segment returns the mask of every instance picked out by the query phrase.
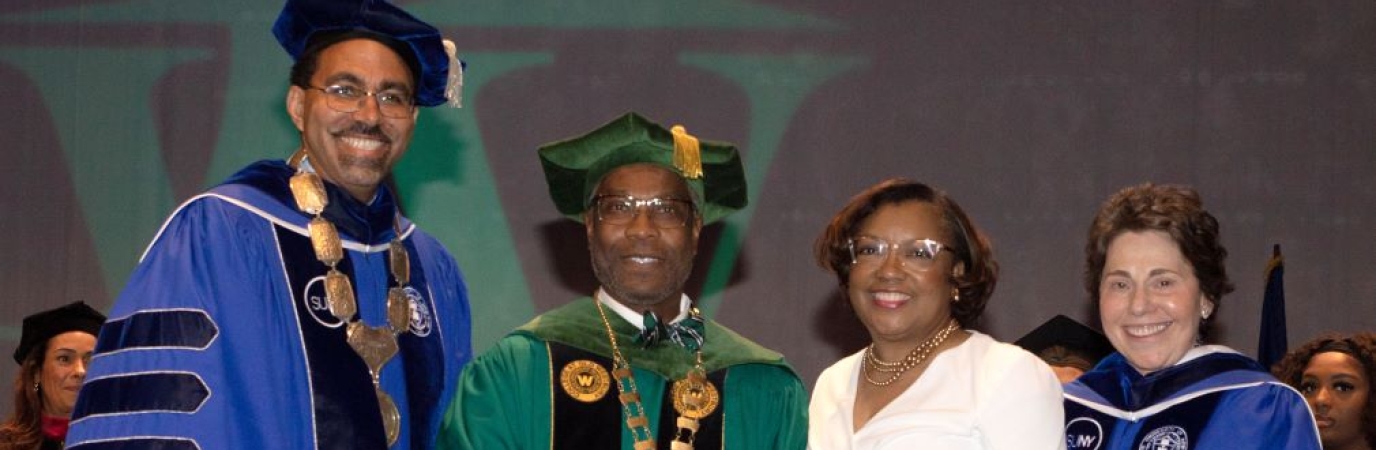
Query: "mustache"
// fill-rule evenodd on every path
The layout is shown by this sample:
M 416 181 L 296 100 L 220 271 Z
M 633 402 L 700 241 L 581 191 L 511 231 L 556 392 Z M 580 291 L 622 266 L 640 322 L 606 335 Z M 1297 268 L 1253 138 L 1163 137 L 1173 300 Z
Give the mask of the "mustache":
M 387 143 L 391 143 L 391 139 L 383 131 L 380 124 L 369 124 L 362 122 L 355 121 L 342 130 L 335 134 L 348 134 L 373 138 Z

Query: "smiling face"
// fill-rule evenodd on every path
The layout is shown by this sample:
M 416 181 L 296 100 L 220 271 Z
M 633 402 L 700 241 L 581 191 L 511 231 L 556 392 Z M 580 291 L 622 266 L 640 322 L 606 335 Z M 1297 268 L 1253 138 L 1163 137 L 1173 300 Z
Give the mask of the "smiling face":
M 1347 448 L 1363 448 L 1365 438 L 1362 428 L 1362 414 L 1370 393 L 1371 385 L 1360 362 L 1348 354 L 1340 352 L 1323 352 L 1313 356 L 1303 371 L 1299 389 L 1311 406 L 1324 448 L 1342 449 Z
M 964 266 L 954 266 L 952 253 L 947 249 L 938 252 L 930 267 L 919 269 L 902 264 L 904 257 L 898 249 L 889 249 L 887 254 L 874 264 L 854 264 L 849 273 L 847 291 L 850 303 L 874 341 L 913 343 L 926 339 L 951 320 L 951 302 L 953 298 L 952 276 Z M 858 227 L 855 238 L 870 238 L 895 243 L 926 239 L 944 243 L 952 242 L 952 236 L 943 226 L 941 210 L 932 204 L 918 201 L 906 201 L 880 207 Z
M 653 308 L 658 316 L 667 320 L 677 314 L 684 284 L 691 271 L 701 225 L 700 216 L 686 226 L 675 228 L 660 228 L 653 224 L 647 210 L 642 210 L 627 224 L 617 225 L 600 222 L 590 208 L 584 219 L 594 272 L 605 291 L 616 300 L 638 311 Z M 691 194 L 686 184 L 679 176 L 664 168 L 650 164 L 631 164 L 609 171 L 599 185 L 595 195 L 624 195 L 639 199 L 662 198 L 690 199 Z
M 1125 356 L 1131 365 L 1144 375 L 1176 364 L 1196 342 L 1201 319 L 1212 313 L 1213 303 L 1204 297 L 1191 265 L 1173 239 L 1163 231 L 1126 231 L 1110 241 L 1099 287 L 1100 313 L 1104 331 L 1114 348 Z
M 302 146 L 309 156 L 311 165 L 322 178 L 342 188 L 355 198 L 364 202 L 371 201 L 377 187 L 408 148 L 416 118 L 416 111 L 404 118 L 389 118 L 381 115 L 374 96 L 364 96 L 361 108 L 353 113 L 339 112 L 327 105 L 327 94 L 321 90 L 291 86 L 287 100 L 288 111 L 302 138 Z M 348 86 L 367 92 L 400 92 L 407 96 L 413 95 L 412 75 L 403 60 L 387 46 L 369 39 L 351 39 L 334 44 L 320 52 L 317 69 L 310 80 L 314 88 L 323 88 L 335 85 Z
M 50 339 L 44 356 L 40 377 L 40 387 L 44 415 L 55 417 L 70 417 L 78 393 L 86 374 L 86 369 L 94 350 L 96 338 L 90 334 L 82 331 L 71 331 L 54 336 Z

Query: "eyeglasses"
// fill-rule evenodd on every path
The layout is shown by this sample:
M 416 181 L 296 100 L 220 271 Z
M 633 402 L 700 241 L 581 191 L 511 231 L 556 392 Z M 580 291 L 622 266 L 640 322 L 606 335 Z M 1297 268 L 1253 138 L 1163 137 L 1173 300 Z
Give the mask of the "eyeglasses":
M 646 208 L 651 222 L 656 228 L 669 229 L 686 227 L 695 217 L 695 209 L 691 201 L 683 199 L 671 198 L 660 198 L 638 199 L 630 196 L 620 195 L 600 195 L 593 198 L 593 207 L 598 221 L 613 225 L 625 225 L 634 221 L 642 207 Z
M 380 114 L 385 117 L 394 118 L 409 118 L 414 110 L 414 100 L 412 96 L 402 92 L 390 91 L 374 92 L 347 85 L 332 85 L 323 88 L 310 86 L 306 88 L 320 91 L 325 94 L 326 104 L 333 110 L 343 113 L 351 113 L 356 112 L 363 108 L 367 97 L 371 96 L 376 99 Z
M 903 267 L 918 271 L 924 271 L 932 267 L 937 257 L 947 246 L 930 239 L 918 239 L 905 242 L 893 243 L 877 238 L 867 237 L 857 237 L 849 240 L 847 245 L 851 255 L 853 265 L 857 267 L 870 268 L 879 267 L 887 260 L 891 250 L 897 249 L 900 263 Z

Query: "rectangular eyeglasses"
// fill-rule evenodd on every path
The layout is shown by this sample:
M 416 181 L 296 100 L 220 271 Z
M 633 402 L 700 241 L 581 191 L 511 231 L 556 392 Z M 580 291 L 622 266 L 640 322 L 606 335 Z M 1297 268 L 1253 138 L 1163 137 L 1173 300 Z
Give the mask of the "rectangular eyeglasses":
M 929 239 L 917 239 L 903 242 L 893 243 L 873 237 L 861 236 L 849 240 L 848 245 L 854 267 L 873 268 L 881 266 L 888 258 L 891 253 L 896 250 L 901 265 L 906 268 L 917 271 L 924 271 L 932 267 L 937 257 L 946 246 L 936 241 Z
M 640 213 L 641 209 L 645 209 L 652 224 L 657 228 L 669 229 L 686 227 L 695 218 L 695 208 L 690 200 L 675 198 L 656 198 L 640 199 L 624 195 L 599 195 L 593 198 L 593 208 L 599 222 L 615 225 L 623 225 L 631 223 Z

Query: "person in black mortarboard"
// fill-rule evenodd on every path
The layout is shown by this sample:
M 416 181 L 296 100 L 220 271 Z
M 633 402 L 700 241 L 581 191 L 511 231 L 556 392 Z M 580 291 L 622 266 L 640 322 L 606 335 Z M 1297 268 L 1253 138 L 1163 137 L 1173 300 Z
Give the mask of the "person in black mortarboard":
M 1088 371 L 1104 357 L 1113 352 L 1112 346 L 1102 334 L 1064 315 L 1057 315 L 1016 341 L 1015 344 L 1038 356 L 1050 366 L 1062 383 L 1068 382 Z
M 441 433 L 440 448 L 485 450 L 551 448 L 650 450 L 674 448 L 803 449 L 806 437 L 806 394 L 798 377 L 778 353 L 766 349 L 701 315 L 683 290 L 695 256 L 701 227 L 746 206 L 746 185 L 739 155 L 732 144 L 699 140 L 680 127 L 665 128 L 631 112 L 583 136 L 542 146 L 539 152 L 551 196 L 559 212 L 585 225 L 594 272 L 601 286 L 596 292 L 539 316 L 505 337 L 467 367 Z
M 452 257 L 440 243 L 402 215 L 396 193 L 384 181 L 409 147 L 420 107 L 455 101 L 461 64 L 438 30 L 383 0 L 288 0 L 271 31 L 294 61 L 284 107 L 300 135 L 300 145 L 288 159 L 254 162 L 214 188 L 179 207 L 152 242 L 115 306 L 74 413 L 71 448 L 104 448 L 114 441 L 124 448 L 260 449 L 279 448 L 428 448 L 433 446 L 440 418 L 460 370 L 470 356 L 470 324 L 465 285 Z
M 106 317 L 85 303 L 78 301 L 56 308 L 33 314 L 23 319 L 21 339 L 12 356 L 20 366 L 14 389 L 14 410 L 0 428 L 0 449 L 61 449 L 67 433 L 69 420 L 94 349 L 98 332 Z

